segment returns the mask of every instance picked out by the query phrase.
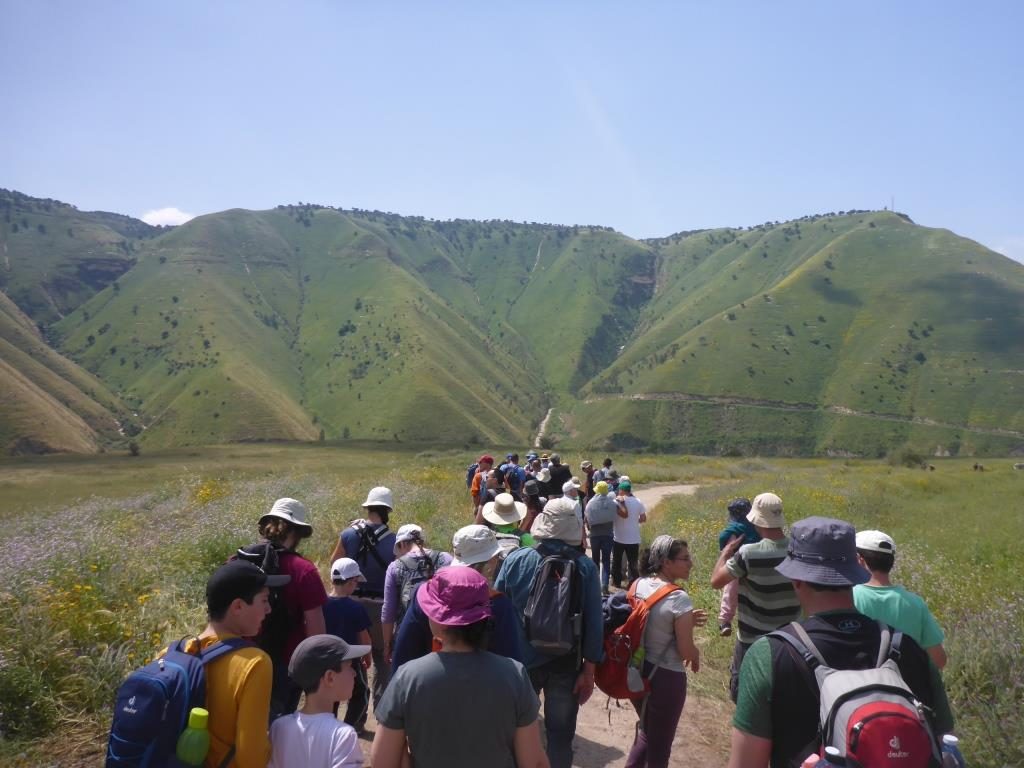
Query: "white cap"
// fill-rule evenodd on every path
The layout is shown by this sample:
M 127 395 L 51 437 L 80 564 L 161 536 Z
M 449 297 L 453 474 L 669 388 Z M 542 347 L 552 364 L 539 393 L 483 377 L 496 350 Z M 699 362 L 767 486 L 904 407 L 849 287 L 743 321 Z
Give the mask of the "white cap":
M 413 524 L 405 524 L 400 527 L 396 534 L 396 539 L 394 547 L 396 554 L 400 543 L 414 540 L 418 538 L 422 538 L 422 529 L 419 525 Z
M 564 483 L 562 487 L 562 493 L 567 494 L 573 490 L 578 490 L 582 487 L 577 478 L 573 477 L 572 479 Z
M 856 533 L 856 547 L 859 549 L 891 554 L 895 555 L 896 546 L 894 540 L 888 535 L 881 531 L 875 530 L 861 531 Z
M 331 570 L 331 578 L 332 582 L 352 579 L 357 578 L 359 582 L 365 582 L 366 580 L 361 571 L 357 562 L 350 558 L 338 558 L 332 565 Z
M 381 486 L 372 488 L 369 492 L 365 501 L 362 505 L 364 508 L 374 506 L 383 506 L 393 511 L 394 507 L 392 491 L 389 488 Z
M 454 535 L 452 540 L 454 557 L 453 565 L 467 566 L 488 561 L 502 551 L 497 542 L 495 534 L 492 530 L 483 525 L 474 524 L 459 529 Z
M 308 511 L 305 505 L 300 501 L 287 497 L 276 500 L 270 510 L 260 518 L 260 522 L 269 517 L 276 517 L 287 521 L 308 531 L 307 535 L 312 532 L 312 526 L 308 521 Z

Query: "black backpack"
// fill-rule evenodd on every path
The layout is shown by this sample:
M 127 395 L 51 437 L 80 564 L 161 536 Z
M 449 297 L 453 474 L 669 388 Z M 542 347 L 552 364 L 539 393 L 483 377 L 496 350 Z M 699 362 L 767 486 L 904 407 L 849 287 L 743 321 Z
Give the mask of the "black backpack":
M 359 520 L 351 524 L 351 528 L 355 530 L 359 537 L 359 546 L 353 559 L 361 566 L 365 566 L 368 556 L 372 556 L 382 571 L 386 570 L 388 563 L 383 559 L 378 551 L 377 546 L 382 538 L 389 532 L 387 525 L 383 524 L 376 531 L 366 520 Z
M 256 644 L 274 660 L 278 661 L 282 659 L 286 643 L 292 628 L 292 621 L 283 598 L 283 587 L 269 589 L 269 602 L 272 609 L 264 621 Z M 262 569 L 268 575 L 280 574 L 280 555 L 288 551 L 267 541 L 260 541 L 237 550 L 235 558 L 253 563 Z
M 536 650 L 549 656 L 562 656 L 581 650 L 582 620 L 582 579 L 576 557 L 556 554 L 544 557 L 539 566 L 533 580 L 524 613 L 524 622 L 527 639 Z

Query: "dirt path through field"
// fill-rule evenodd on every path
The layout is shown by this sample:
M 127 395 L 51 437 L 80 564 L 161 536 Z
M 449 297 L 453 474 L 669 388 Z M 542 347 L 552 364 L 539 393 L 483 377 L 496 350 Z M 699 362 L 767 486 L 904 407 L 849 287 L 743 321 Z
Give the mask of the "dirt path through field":
M 579 711 L 573 766 L 580 768 L 620 768 L 624 766 L 633 741 L 637 716 L 632 706 L 626 703 L 617 704 L 598 691 Z M 691 695 L 687 700 L 674 743 L 669 765 L 673 768 L 717 768 L 726 764 L 729 750 L 728 739 L 731 706 L 720 700 Z M 664 498 L 675 495 L 693 495 L 700 486 L 693 484 L 665 484 L 636 489 L 635 494 L 651 513 Z M 362 744 L 368 763 L 370 741 L 365 739 Z M 368 727 L 374 727 L 372 717 Z

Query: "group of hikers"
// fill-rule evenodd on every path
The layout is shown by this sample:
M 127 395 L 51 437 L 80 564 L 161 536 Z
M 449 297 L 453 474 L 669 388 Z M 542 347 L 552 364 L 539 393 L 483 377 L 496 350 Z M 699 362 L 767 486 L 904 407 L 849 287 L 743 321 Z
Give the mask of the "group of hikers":
M 118 695 L 107 755 L 107 767 L 145 764 L 137 756 L 176 748 L 165 727 L 146 736 L 147 680 L 163 676 L 163 718 L 176 711 L 175 668 L 186 669 L 181 688 L 204 683 L 205 692 L 186 697 L 181 722 L 170 730 L 180 752 L 200 703 L 209 746 L 199 763 L 207 768 L 364 765 L 360 744 L 371 708 L 375 724 L 369 764 L 382 768 L 460 766 L 571 767 L 578 712 L 596 689 L 631 702 L 639 719 L 626 767 L 667 767 L 686 697 L 688 676 L 702 666 L 695 631 L 709 621 L 682 587 L 694 565 L 686 538 L 663 533 L 639 552 L 646 509 L 609 458 L 597 468 L 585 460 L 575 476 L 559 456 L 530 453 L 522 467 L 514 453 L 499 465 L 485 454 L 466 471 L 474 521 L 455 532 L 449 552 L 429 547 L 423 527 L 412 522 L 390 529 L 396 499 L 386 486 L 369 490 L 361 517 L 342 530 L 330 559 L 329 593 L 315 564 L 296 551 L 313 530 L 306 506 L 296 499 L 280 498 L 258 520 L 259 542 L 241 548 L 209 577 L 206 593 L 209 623 L 200 634 L 163 650 L 154 662 L 128 678 Z M 882 531 L 859 531 L 844 521 L 812 516 L 787 527 L 781 498 L 768 492 L 730 502 L 710 580 L 722 593 L 716 636 L 736 635 L 729 688 L 734 704 L 729 768 L 814 765 L 889 766 L 943 765 L 942 738 L 954 725 L 939 670 L 946 662 L 942 632 L 920 597 L 889 582 L 897 544 Z M 826 748 L 838 748 L 843 762 L 817 763 Z

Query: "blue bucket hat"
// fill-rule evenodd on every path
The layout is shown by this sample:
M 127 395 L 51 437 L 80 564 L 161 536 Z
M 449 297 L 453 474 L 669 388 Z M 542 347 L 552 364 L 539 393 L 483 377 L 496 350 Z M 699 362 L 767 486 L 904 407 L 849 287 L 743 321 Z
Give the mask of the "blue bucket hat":
M 828 586 L 851 586 L 867 582 L 870 578 L 869 572 L 859 564 L 856 546 L 856 532 L 852 525 L 841 520 L 819 517 L 810 517 L 792 524 L 786 559 L 775 568 L 778 572 L 790 579 Z

